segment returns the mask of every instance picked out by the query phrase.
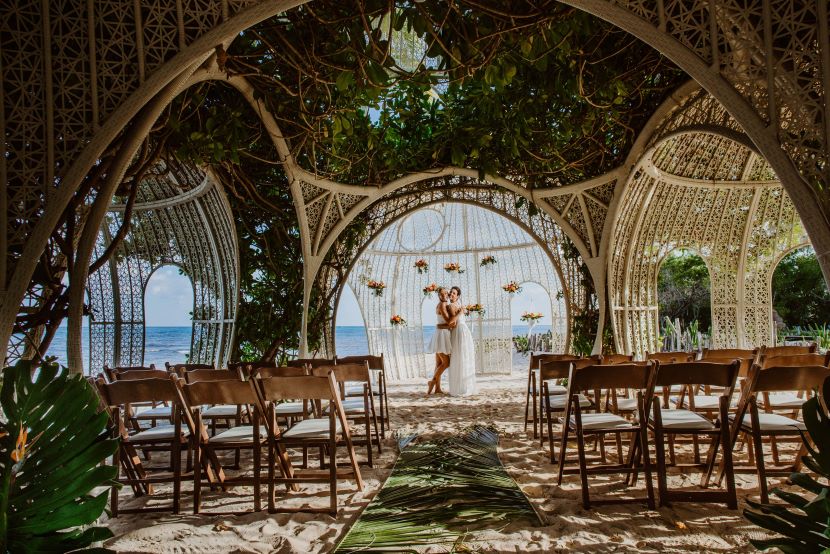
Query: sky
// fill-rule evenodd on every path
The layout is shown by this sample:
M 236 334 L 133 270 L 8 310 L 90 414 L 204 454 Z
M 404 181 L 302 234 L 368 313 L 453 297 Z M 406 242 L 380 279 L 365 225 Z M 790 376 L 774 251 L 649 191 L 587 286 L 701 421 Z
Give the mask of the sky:
M 145 314 L 147 326 L 190 326 L 194 300 L 193 288 L 189 277 L 179 274 L 179 267 L 168 265 L 160 268 L 153 273 L 148 282 L 145 294 Z
M 519 319 L 522 313 L 526 311 L 535 311 L 542 312 L 544 316 L 539 325 L 550 325 L 550 300 L 544 289 L 536 283 L 523 283 L 522 291 L 514 296 L 511 303 L 511 325 L 522 325 L 526 324 Z M 356 298 L 350 287 L 346 288 L 341 298 L 336 321 L 338 326 L 363 326 L 364 324 Z M 432 310 L 425 310 L 425 324 L 434 324 L 434 321 L 426 321 L 426 312 L 432 314 Z

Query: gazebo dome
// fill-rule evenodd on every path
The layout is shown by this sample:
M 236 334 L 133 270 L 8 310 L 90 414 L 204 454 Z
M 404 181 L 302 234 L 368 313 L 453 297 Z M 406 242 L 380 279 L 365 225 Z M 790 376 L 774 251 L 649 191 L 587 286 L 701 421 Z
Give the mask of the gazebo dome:
M 534 282 L 546 290 L 550 301 L 537 309 L 551 316 L 554 350 L 566 350 L 568 340 L 567 293 L 550 253 L 517 223 L 488 209 L 458 202 L 448 202 L 422 207 L 395 221 L 383 230 L 369 243 L 352 270 L 347 282 L 355 293 L 366 325 L 370 351 L 376 354 L 383 353 L 390 361 L 386 368 L 390 379 L 405 379 L 427 375 L 435 359 L 425 350 L 429 334 L 425 332 L 422 314 L 430 311 L 423 304 L 435 305 L 436 295 L 423 293 L 423 288 L 432 283 L 448 287 L 456 284 L 462 289 L 462 304 L 481 304 L 486 312 L 483 316 L 470 313 L 469 321 L 475 339 L 478 371 L 483 374 L 509 373 L 512 365 L 511 295 L 502 289 L 502 285 L 511 281 L 518 283 Z M 394 328 L 389 319 L 396 314 L 408 321 L 404 328 Z M 369 285 L 369 281 L 382 281 L 386 286 L 379 297 Z M 423 259 L 429 267 L 420 273 L 414 264 Z M 481 266 L 484 256 L 493 256 L 497 263 Z M 460 265 L 460 271 L 446 271 L 445 264 Z

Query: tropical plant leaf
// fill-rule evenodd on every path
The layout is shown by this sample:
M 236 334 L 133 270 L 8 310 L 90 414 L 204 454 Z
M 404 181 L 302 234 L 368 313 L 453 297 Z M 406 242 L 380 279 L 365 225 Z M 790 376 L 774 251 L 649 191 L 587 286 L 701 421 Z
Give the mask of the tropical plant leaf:
M 99 412 L 98 395 L 80 375 L 72 375 L 54 363 L 44 363 L 33 373 L 30 361 L 20 361 L 13 367 L 5 368 L 0 386 L 0 404 L 7 420 L 0 423 L 0 432 L 6 433 L 0 440 L 0 501 L 6 511 L 0 512 L 0 552 L 65 552 L 79 549 L 112 536 L 107 528 L 91 526 L 102 514 L 107 502 L 109 488 L 116 475 L 116 469 L 102 464 L 117 449 L 117 441 L 107 438 L 107 415 Z
M 452 550 L 457 552 L 470 529 L 501 527 L 520 518 L 540 525 L 539 516 L 514 481 L 506 473 L 497 455 L 498 435 L 494 430 L 476 425 L 459 435 L 419 444 L 410 443 L 401 453 L 386 483 L 337 547 L 336 552 L 415 552 L 414 547 L 452 545 Z

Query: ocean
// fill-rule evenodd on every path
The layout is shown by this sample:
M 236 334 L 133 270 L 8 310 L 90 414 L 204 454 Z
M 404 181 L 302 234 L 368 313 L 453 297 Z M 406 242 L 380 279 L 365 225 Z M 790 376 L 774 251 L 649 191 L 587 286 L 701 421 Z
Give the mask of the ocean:
M 154 364 L 158 367 L 164 367 L 164 362 L 181 363 L 186 362 L 186 355 L 190 352 L 191 327 L 147 327 L 145 333 L 145 365 Z M 337 326 L 336 331 L 337 354 L 343 356 L 364 354 L 368 352 L 368 341 L 364 326 Z M 61 326 L 57 331 L 49 350 L 48 355 L 57 357 L 60 363 L 66 363 L 66 326 Z M 83 347 L 85 364 L 89 362 L 89 342 L 88 329 L 83 327 Z M 527 333 L 527 325 L 513 325 L 513 335 L 523 335 Z M 424 340 L 427 345 L 435 331 L 435 327 L 424 327 Z M 534 329 L 534 333 L 542 333 L 550 330 L 550 326 L 538 325 Z

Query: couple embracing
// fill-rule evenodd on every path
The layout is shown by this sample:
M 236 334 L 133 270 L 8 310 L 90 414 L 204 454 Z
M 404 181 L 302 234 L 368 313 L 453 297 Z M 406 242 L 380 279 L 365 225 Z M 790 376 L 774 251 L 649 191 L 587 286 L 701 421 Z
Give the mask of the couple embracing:
M 441 377 L 444 371 L 449 371 L 449 394 L 453 396 L 464 396 L 476 393 L 475 356 L 473 337 L 465 319 L 465 309 L 461 302 L 461 290 L 457 285 L 448 290 L 440 287 L 437 291 L 439 300 L 436 309 L 438 324 L 430 345 L 430 351 L 436 354 L 436 364 L 434 376 L 428 383 L 428 394 L 441 393 Z

